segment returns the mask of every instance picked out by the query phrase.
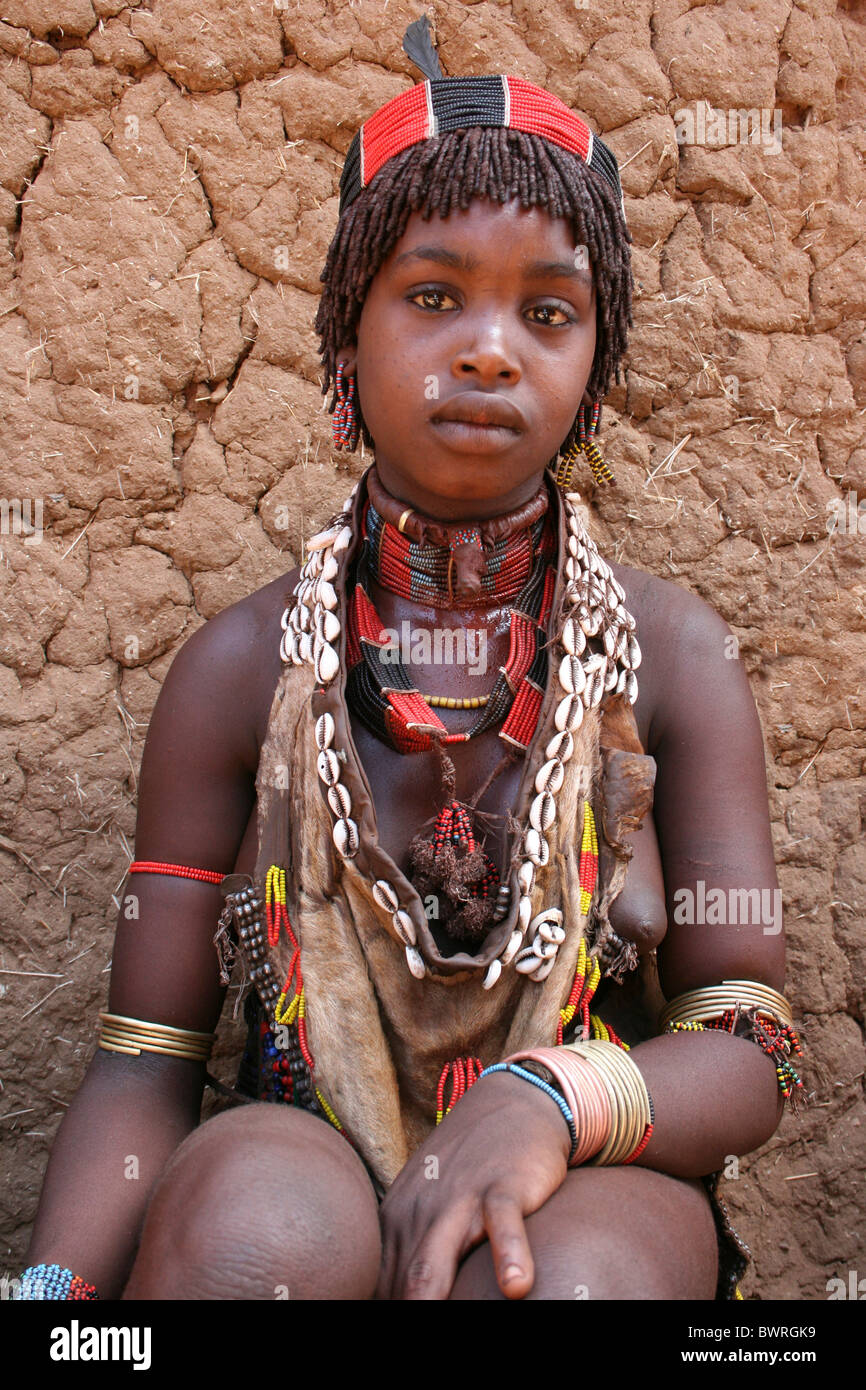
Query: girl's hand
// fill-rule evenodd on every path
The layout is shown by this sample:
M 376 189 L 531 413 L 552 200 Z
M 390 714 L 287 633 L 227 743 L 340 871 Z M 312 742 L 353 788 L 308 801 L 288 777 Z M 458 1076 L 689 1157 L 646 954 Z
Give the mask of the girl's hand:
M 534 1265 L 522 1218 L 539 1209 L 564 1181 L 571 1142 L 567 1124 L 554 1102 L 538 1088 L 511 1073 L 494 1073 L 473 1085 L 407 1163 L 391 1187 L 382 1205 L 383 1259 L 376 1297 L 380 1299 L 448 1299 L 462 1258 L 486 1238 L 490 1243 L 497 1283 L 507 1298 L 523 1298 L 534 1283 Z

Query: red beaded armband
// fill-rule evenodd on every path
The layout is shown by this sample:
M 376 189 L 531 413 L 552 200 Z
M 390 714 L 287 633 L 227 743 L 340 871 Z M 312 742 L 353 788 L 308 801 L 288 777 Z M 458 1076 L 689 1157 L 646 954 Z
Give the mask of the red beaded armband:
M 212 884 L 219 884 L 226 875 L 222 873 L 203 869 L 151 861 L 135 861 L 129 866 L 129 874 L 141 872 L 158 873 L 173 876 L 183 877 Z

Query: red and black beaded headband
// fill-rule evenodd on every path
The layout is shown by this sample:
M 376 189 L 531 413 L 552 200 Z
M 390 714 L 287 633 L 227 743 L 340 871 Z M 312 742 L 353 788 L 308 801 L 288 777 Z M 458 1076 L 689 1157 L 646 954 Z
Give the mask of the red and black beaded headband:
M 340 181 L 340 217 L 390 158 L 416 143 L 458 129 L 475 126 L 504 127 L 534 133 L 576 155 L 608 182 L 619 198 L 624 221 L 625 209 L 616 156 L 588 126 L 556 96 L 524 79 L 505 74 L 456 77 L 445 77 L 429 38 L 426 15 L 408 27 L 403 49 L 428 76 L 425 81 L 389 100 L 364 123 L 351 142 Z

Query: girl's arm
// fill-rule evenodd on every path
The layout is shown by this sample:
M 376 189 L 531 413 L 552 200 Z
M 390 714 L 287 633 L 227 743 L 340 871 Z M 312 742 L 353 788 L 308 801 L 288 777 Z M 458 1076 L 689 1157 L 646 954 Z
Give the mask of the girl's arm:
M 784 993 L 784 944 L 781 903 L 771 837 L 762 734 L 753 696 L 730 628 L 706 603 L 668 584 L 668 676 L 652 717 L 650 745 L 658 766 L 653 813 L 664 870 L 668 930 L 658 950 L 659 979 L 666 999 L 725 980 L 753 980 Z M 655 1105 L 657 1127 L 639 1163 L 676 1176 L 693 1177 L 720 1169 L 728 1156 L 748 1153 L 767 1140 L 777 1127 L 783 1109 L 773 1061 L 753 1042 L 719 1032 L 664 1035 L 634 1047 L 630 1054 L 644 1075 Z
M 96 1049 L 87 1074 L 60 1126 L 52 1149 L 26 1263 L 58 1263 L 96 1287 L 100 1297 L 119 1298 L 132 1264 L 149 1195 L 174 1150 L 199 1121 L 205 1064 L 146 1052 L 138 1057 Z M 249 689 L 238 692 L 238 672 L 257 635 L 245 602 L 211 620 L 184 645 L 169 671 L 152 716 L 140 771 L 135 858 L 231 872 L 252 810 L 257 749 L 250 714 Z M 209 1033 L 216 1029 L 225 993 L 220 983 L 213 939 L 222 902 L 216 885 L 152 874 L 130 875 L 118 919 L 107 1012 Z
M 669 927 L 658 953 L 660 981 L 667 998 L 728 979 L 750 979 L 783 991 L 784 950 L 768 808 L 762 738 L 755 705 L 730 629 L 705 603 L 673 585 L 664 584 L 664 631 L 651 634 L 652 649 L 667 653 L 662 691 L 655 703 L 648 744 L 659 765 L 653 813 L 661 848 Z M 460 1258 L 482 1239 L 488 1238 L 501 1289 L 510 1297 L 523 1297 L 532 1286 L 535 1271 L 523 1221 L 564 1181 L 569 1143 L 565 1123 L 550 1100 L 519 1077 L 499 1073 L 471 1088 L 402 1171 L 383 1206 L 385 1244 L 380 1297 L 448 1298 Z M 774 1064 L 755 1043 L 720 1032 L 658 1036 L 630 1049 L 653 1097 L 656 1126 L 638 1163 L 678 1177 L 698 1177 L 722 1168 L 728 1155 L 745 1155 L 770 1138 L 779 1121 L 782 1109 Z M 722 889 L 726 908 L 707 909 L 714 889 Z M 425 1181 L 431 1155 L 437 1159 L 439 1182 Z

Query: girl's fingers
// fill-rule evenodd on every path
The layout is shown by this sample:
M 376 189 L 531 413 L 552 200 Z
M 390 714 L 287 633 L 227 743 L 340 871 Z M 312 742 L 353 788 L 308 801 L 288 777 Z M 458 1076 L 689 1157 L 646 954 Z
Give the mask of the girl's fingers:
M 524 1223 L 522 1207 L 511 1195 L 501 1190 L 493 1189 L 485 1195 L 483 1202 L 484 1221 L 490 1246 L 495 1276 L 500 1289 L 507 1298 L 516 1299 L 524 1297 L 530 1292 L 534 1282 L 534 1263 Z
M 379 1276 L 374 1296 L 374 1300 L 391 1300 L 394 1296 L 394 1285 L 400 1258 L 400 1242 L 398 1229 L 391 1222 L 382 1222 L 382 1258 Z
M 479 1221 L 473 1221 L 471 1210 L 463 1203 L 456 1205 L 430 1226 L 423 1238 L 410 1249 L 404 1249 L 394 1286 L 393 1297 L 405 1300 L 444 1300 L 448 1298 L 454 1285 L 459 1261 L 465 1251 L 472 1245 L 476 1228 L 483 1237 Z

